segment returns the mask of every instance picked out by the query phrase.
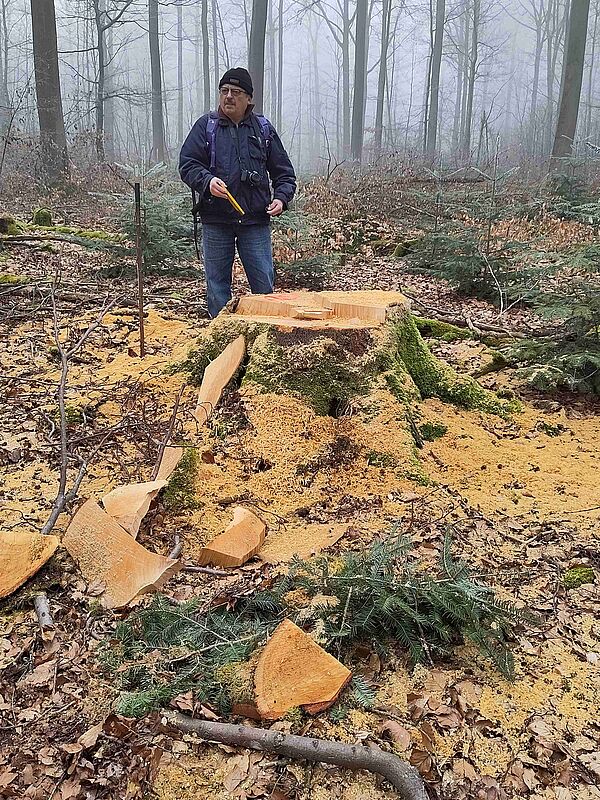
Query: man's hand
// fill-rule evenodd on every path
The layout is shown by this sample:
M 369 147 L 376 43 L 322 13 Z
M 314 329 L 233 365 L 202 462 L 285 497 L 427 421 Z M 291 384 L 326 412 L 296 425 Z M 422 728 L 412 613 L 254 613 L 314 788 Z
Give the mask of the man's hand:
M 275 216 L 280 215 L 283 211 L 283 202 L 278 199 L 274 199 L 271 203 L 266 209 L 268 216 Z
M 227 199 L 227 187 L 225 183 L 219 178 L 215 177 L 211 179 L 209 186 L 211 194 L 216 197 Z

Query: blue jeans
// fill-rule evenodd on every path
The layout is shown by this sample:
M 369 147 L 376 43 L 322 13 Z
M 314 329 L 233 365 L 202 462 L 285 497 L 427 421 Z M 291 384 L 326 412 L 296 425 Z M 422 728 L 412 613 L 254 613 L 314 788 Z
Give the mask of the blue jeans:
M 273 292 L 274 278 L 270 225 L 257 224 L 213 224 L 203 223 L 202 232 L 202 239 L 204 266 L 207 286 L 207 303 L 210 317 L 215 317 L 231 298 L 232 270 L 236 244 L 252 293 L 267 294 Z

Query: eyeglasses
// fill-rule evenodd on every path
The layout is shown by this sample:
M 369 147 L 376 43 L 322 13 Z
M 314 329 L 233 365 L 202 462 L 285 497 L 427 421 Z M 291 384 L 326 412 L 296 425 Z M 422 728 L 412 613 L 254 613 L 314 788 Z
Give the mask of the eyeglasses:
M 242 89 L 235 88 L 223 86 L 219 90 L 219 94 L 226 97 L 229 93 L 236 98 L 245 93 Z

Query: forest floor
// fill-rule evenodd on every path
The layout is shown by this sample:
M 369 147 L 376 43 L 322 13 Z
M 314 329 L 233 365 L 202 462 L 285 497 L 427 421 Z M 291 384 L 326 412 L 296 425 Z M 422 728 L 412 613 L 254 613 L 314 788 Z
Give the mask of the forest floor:
M 333 418 L 317 416 L 298 399 L 227 389 L 209 425 L 198 431 L 192 419 L 196 389 L 183 388 L 175 436 L 193 438 L 201 455 L 191 510 L 169 510 L 158 500 L 138 535 L 143 546 L 166 556 L 180 537 L 185 564 L 193 565 L 201 548 L 230 521 L 232 497 L 264 513 L 269 525 L 266 554 L 225 577 L 183 570 L 166 584 L 164 592 L 179 602 L 195 597 L 234 604 L 283 568 L 295 551 L 311 555 L 310 531 L 329 524 L 340 536 L 330 554 L 359 549 L 393 529 L 410 536 L 425 561 L 438 553 L 449 530 L 454 550 L 502 597 L 535 614 L 536 620 L 521 625 L 514 646 L 516 680 L 506 680 L 470 646 L 458 646 L 449 661 L 413 667 L 400 647 L 383 659 L 364 647 L 351 665 L 377 690 L 372 709 L 349 708 L 343 720 L 330 713 L 275 724 L 278 729 L 348 742 L 377 743 L 417 765 L 433 798 L 585 800 L 600 797 L 600 625 L 598 621 L 600 403 L 575 393 L 544 394 L 529 387 L 514 369 L 484 374 L 481 384 L 519 397 L 524 409 L 505 420 L 430 399 L 418 404 L 418 422 L 444 423 L 448 432 L 419 451 L 427 484 L 398 469 L 408 460 L 409 447 L 394 408 Z M 0 410 L 0 531 L 40 530 L 50 513 L 58 487 L 60 460 L 56 391 L 60 376 L 54 330 L 53 293 L 62 340 L 76 338 L 97 315 L 106 297 L 122 296 L 70 362 L 66 391 L 70 444 L 86 456 L 100 443 L 78 495 L 98 498 L 119 483 L 148 478 L 186 375 L 166 369 L 183 359 L 206 322 L 202 277 L 154 276 L 147 281 L 146 356 L 140 360 L 133 277 L 106 278 L 110 256 L 65 242 L 31 243 L 0 250 L 0 383 L 4 397 Z M 127 612 L 104 611 L 97 602 L 98 587 L 87 585 L 69 555 L 60 548 L 40 573 L 0 604 L 0 797 L 64 800 L 90 798 L 185 800 L 265 797 L 277 800 L 382 800 L 397 796 L 377 778 L 199 742 L 191 736 L 173 736 L 156 712 L 136 721 L 114 713 L 119 690 L 97 656 Z M 498 324 L 498 310 L 490 303 L 458 296 L 444 281 L 408 273 L 402 260 L 366 247 L 357 247 L 341 266 L 319 277 L 321 288 L 402 290 L 421 303 L 477 324 Z M 491 349 L 475 337 L 454 342 L 427 340 L 436 356 L 472 375 L 492 361 Z M 31 602 L 34 592 L 47 593 L 55 625 L 54 635 L 42 641 Z M 387 211 L 379 234 L 390 243 L 419 229 L 415 219 L 401 224 Z M 515 306 L 499 322 L 510 331 L 534 329 L 538 322 L 529 310 Z M 583 564 L 595 568 L 597 582 L 567 589 L 564 573 Z M 541 225 L 527 236 L 581 240 L 589 232 Z M 64 216 L 68 224 L 103 227 L 99 213 L 71 208 Z M 352 442 L 349 458 L 323 459 L 327 447 L 338 441 Z M 330 227 L 343 241 L 350 227 L 329 208 Z M 53 533 L 64 534 L 70 515 L 62 513 Z M 193 699 L 183 696 L 174 705 L 188 711 Z M 246 290 L 238 267 L 235 290 Z M 285 285 L 301 288 L 284 269 Z

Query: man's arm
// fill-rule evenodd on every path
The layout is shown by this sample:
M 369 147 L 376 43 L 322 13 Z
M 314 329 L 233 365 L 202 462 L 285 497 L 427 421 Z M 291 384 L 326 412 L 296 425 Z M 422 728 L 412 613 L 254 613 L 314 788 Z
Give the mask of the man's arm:
M 207 192 L 210 182 L 214 176 L 210 171 L 210 154 L 206 139 L 206 130 L 208 115 L 204 115 L 197 120 L 187 137 L 180 151 L 179 166 L 179 172 L 182 180 L 202 198 Z
M 267 164 L 267 168 L 272 182 L 273 188 L 274 199 L 282 202 L 284 211 L 288 206 L 296 192 L 296 177 L 295 172 L 289 157 L 275 129 L 271 125 L 271 144 Z

